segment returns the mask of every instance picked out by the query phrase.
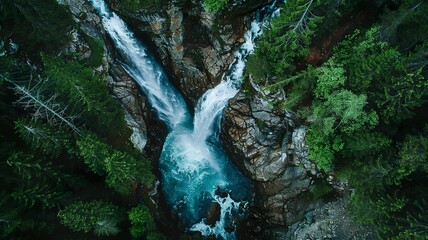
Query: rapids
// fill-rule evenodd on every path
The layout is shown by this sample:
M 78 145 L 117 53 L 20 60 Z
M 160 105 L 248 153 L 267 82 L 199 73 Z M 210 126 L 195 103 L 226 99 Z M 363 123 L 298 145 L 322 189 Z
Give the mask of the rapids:
M 240 88 L 246 58 L 254 51 L 254 41 L 262 32 L 263 27 L 270 18 L 278 14 L 275 4 L 264 8 L 256 14 L 256 18 L 252 21 L 250 29 L 244 35 L 245 41 L 239 49 L 234 52 L 235 60 L 224 75 L 220 84 L 206 92 L 200 99 L 196 107 L 194 117 L 190 116 L 185 102 L 181 95 L 170 83 L 162 68 L 143 44 L 139 42 L 132 32 L 118 15 L 111 11 L 103 0 L 88 0 L 102 18 L 103 26 L 114 42 L 117 50 L 121 57 L 121 63 L 129 75 L 136 81 L 148 98 L 152 106 L 156 110 L 158 117 L 167 124 L 169 133 L 164 144 L 160 159 L 160 168 L 162 175 L 162 187 L 167 203 L 178 215 L 189 231 L 199 231 L 203 236 L 214 235 L 220 239 L 235 239 L 236 219 L 242 219 L 245 214 L 245 208 L 252 195 L 252 187 L 250 181 L 243 176 L 230 161 L 221 146 L 219 136 L 221 116 L 229 100 L 236 95 Z M 220 208 L 220 217 L 214 225 L 208 225 L 205 220 L 210 210 L 217 204 Z

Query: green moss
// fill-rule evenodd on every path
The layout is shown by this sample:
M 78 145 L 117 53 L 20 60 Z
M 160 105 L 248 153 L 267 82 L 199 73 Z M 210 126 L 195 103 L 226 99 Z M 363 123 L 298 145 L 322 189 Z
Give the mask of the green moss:
M 314 185 L 310 190 L 310 191 L 312 195 L 313 199 L 320 199 L 324 198 L 330 194 L 333 190 L 332 186 L 325 181 L 323 180 L 319 181 L 316 181 Z
M 216 13 L 226 8 L 227 4 L 228 4 L 229 0 L 204 0 L 204 4 L 208 11 Z
M 132 12 L 145 11 L 154 12 L 159 11 L 159 10 L 164 3 L 163 0 L 122 0 L 119 6 L 123 11 Z
M 260 119 L 256 119 L 255 121 L 258 128 L 260 129 L 264 129 L 266 127 L 266 123 L 262 120 Z
M 91 54 L 89 58 L 87 60 L 87 64 L 91 67 L 97 67 L 101 65 L 104 52 L 103 42 L 100 40 L 92 37 L 88 35 L 84 34 L 85 41 L 86 41 L 89 46 L 91 50 Z

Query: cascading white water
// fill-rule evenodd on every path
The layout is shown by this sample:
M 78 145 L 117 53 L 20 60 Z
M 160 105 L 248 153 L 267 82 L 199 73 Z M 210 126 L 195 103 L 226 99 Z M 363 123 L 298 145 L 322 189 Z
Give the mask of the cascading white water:
M 219 117 L 222 113 L 229 100 L 235 96 L 240 89 L 241 79 L 245 66 L 245 61 L 247 57 L 254 50 L 254 46 L 253 42 L 255 38 L 261 34 L 260 22 L 254 21 L 251 25 L 251 29 L 245 33 L 244 37 L 245 41 L 244 43 L 238 51 L 234 52 L 235 61 L 229 69 L 228 74 L 224 74 L 222 81 L 214 88 L 207 91 L 199 100 L 195 111 L 194 126 L 194 130 L 193 134 L 196 141 L 206 141 L 210 134 L 214 133 L 213 129 L 215 127 L 216 119 L 218 123 Z
M 221 115 L 228 102 L 239 90 L 247 56 L 254 50 L 254 39 L 261 34 L 265 21 L 277 13 L 272 6 L 262 9 L 267 18 L 254 20 L 249 31 L 244 34 L 245 42 L 235 54 L 236 59 L 224 76 L 220 84 L 203 95 L 196 106 L 193 126 L 185 103 L 179 92 L 172 87 L 162 69 L 120 18 L 114 13 L 109 10 L 103 0 L 89 0 L 102 18 L 103 25 L 113 40 L 122 58 L 122 65 L 129 74 L 138 84 L 147 96 L 150 102 L 157 112 L 160 119 L 166 122 L 169 129 L 169 133 L 164 144 L 160 159 L 160 168 L 162 175 L 162 188 L 167 202 L 177 213 L 190 231 L 199 231 L 203 236 L 214 235 L 218 238 L 229 239 L 235 239 L 235 233 L 229 229 L 236 227 L 235 219 L 240 218 L 242 214 L 242 208 L 251 195 L 251 187 L 249 181 L 233 166 L 220 146 L 218 132 Z M 205 217 L 214 203 L 220 205 L 220 219 L 212 226 L 206 224 Z
M 165 122 L 171 130 L 177 127 L 189 119 L 189 114 L 185 102 L 177 90 L 172 87 L 163 70 L 155 61 L 154 57 L 148 53 L 146 47 L 141 44 L 135 37 L 131 30 L 127 26 L 115 13 L 110 11 L 103 0 L 88 0 L 92 5 L 98 11 L 102 18 L 102 22 L 105 29 L 113 40 L 117 50 L 120 54 L 122 58 L 122 65 L 128 73 L 138 84 L 146 94 L 153 108 L 157 111 L 159 118 Z
M 268 20 L 273 17 L 279 15 L 279 9 L 275 9 L 276 1 L 272 5 L 263 9 L 265 16 L 261 17 L 259 12 L 255 20 L 252 21 L 250 29 L 244 35 L 245 42 L 238 51 L 234 52 L 235 60 L 229 68 L 227 72 L 223 77 L 221 83 L 214 88 L 207 91 L 199 100 L 195 110 L 193 138 L 199 142 L 205 142 L 219 129 L 220 119 L 221 115 L 229 100 L 235 96 L 239 91 L 247 57 L 253 52 L 255 47 L 254 40 L 262 34 L 262 30 Z M 220 206 L 220 220 L 216 222 L 213 226 L 206 223 L 205 219 L 193 225 L 189 230 L 201 232 L 203 236 L 215 235 L 217 238 L 228 239 L 235 239 L 235 234 L 225 231 L 226 226 L 232 221 L 231 218 L 236 215 L 243 202 L 234 201 L 231 197 L 233 189 L 229 195 L 221 197 L 213 193 L 212 197 Z M 226 188 L 232 189 L 230 183 Z M 213 140 L 218 142 L 218 136 Z

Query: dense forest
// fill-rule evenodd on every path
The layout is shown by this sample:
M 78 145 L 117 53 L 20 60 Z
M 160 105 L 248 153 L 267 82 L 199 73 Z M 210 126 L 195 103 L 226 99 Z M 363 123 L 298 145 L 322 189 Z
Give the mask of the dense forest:
M 273 106 L 297 113 L 301 122 L 309 126 L 307 136 L 310 158 L 320 171 L 348 184 L 351 213 L 359 223 L 372 226 L 379 239 L 428 239 L 428 97 L 428 2 L 423 0 L 288 0 L 282 7 L 281 15 L 274 19 L 257 43 L 256 51 L 247 61 L 244 89 L 249 98 L 257 91 L 253 86 L 257 84 L 264 93 L 284 92 L 287 101 L 270 102 Z M 113 239 L 166 239 L 158 229 L 153 213 L 136 193 L 142 189 L 151 189 L 156 179 L 152 163 L 128 141 L 131 131 L 126 126 L 124 111 L 120 104 L 109 92 L 106 76 L 93 69 L 102 64 L 103 47 L 99 39 L 84 35 L 92 53 L 87 59 L 63 48 L 71 39 L 70 31 L 76 28 L 70 12 L 54 0 L 8 0 L 0 2 L 0 160 L 0 239 L 48 239 L 52 236 L 61 236 L 65 239 L 93 239 L 97 237 Z M 154 12 L 165 0 L 123 0 L 123 9 L 133 12 L 145 7 Z M 206 10 L 228 15 L 228 4 L 232 4 L 232 0 L 203 0 Z
M 49 239 L 53 236 L 64 236 L 63 239 L 92 239 L 96 236 L 103 237 L 113 235 L 126 239 L 146 237 L 150 239 L 163 239 L 148 208 L 141 204 L 141 199 L 135 196 L 137 189 L 152 187 L 155 179 L 150 162 L 128 142 L 130 131 L 126 126 L 124 111 L 119 102 L 110 95 L 106 82 L 106 77 L 93 70 L 102 63 L 103 48 L 98 39 L 85 36 L 91 51 L 90 58 L 83 58 L 75 53 L 64 51 L 64 47 L 71 38 L 70 31 L 76 27 L 71 14 L 54 0 L 13 0 L 0 2 L 0 35 L 1 39 L 0 76 L 1 85 L 0 94 L 1 123 L 0 136 L 0 177 L 2 184 L 0 192 L 0 239 Z
M 247 91 L 249 96 L 255 91 L 252 84 L 259 84 L 264 92 L 285 91 L 286 101 L 270 102 L 279 108 L 296 111 L 301 121 L 309 125 L 307 137 L 309 156 L 320 170 L 326 173 L 333 173 L 336 178 L 349 184 L 352 215 L 361 223 L 374 226 L 377 236 L 381 239 L 428 239 L 427 205 L 428 116 L 428 15 L 428 2 L 418 0 L 388 1 L 341 1 L 291 0 L 286 3 L 280 16 L 272 22 L 272 26 L 259 41 L 255 54 L 250 57 L 247 66 Z

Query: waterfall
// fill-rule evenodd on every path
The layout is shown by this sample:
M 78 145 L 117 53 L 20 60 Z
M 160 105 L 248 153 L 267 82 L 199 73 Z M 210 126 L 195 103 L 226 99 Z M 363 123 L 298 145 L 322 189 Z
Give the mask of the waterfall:
M 188 231 L 199 231 L 203 236 L 214 235 L 218 238 L 227 239 L 235 239 L 236 219 L 242 218 L 245 214 L 244 209 L 252 194 L 251 183 L 231 163 L 221 146 L 218 134 L 221 115 L 229 100 L 236 95 L 240 87 L 246 59 L 253 52 L 255 38 L 260 35 L 267 20 L 279 13 L 273 5 L 266 7 L 257 13 L 256 19 L 251 23 L 251 29 L 244 34 L 245 42 L 234 54 L 235 60 L 223 76 L 220 84 L 206 92 L 198 102 L 192 126 L 191 117 L 183 99 L 176 89 L 170 84 L 163 70 L 148 51 L 146 47 L 139 42 L 127 26 L 115 13 L 110 11 L 103 0 L 89 0 L 102 18 L 103 26 L 113 40 L 118 52 L 122 58 L 122 65 L 127 72 L 138 84 L 148 97 L 149 101 L 158 114 L 159 118 L 167 124 L 169 132 L 164 144 L 160 159 L 160 168 L 162 175 L 162 188 L 167 204 L 172 207 L 186 226 Z M 220 210 L 220 217 L 213 226 L 205 223 L 209 210 L 217 206 Z
M 135 37 L 131 30 L 127 26 L 115 13 L 110 11 L 104 0 L 88 0 L 99 13 L 102 18 L 102 22 L 104 27 L 114 42 L 117 50 L 122 58 L 122 65 L 127 72 L 138 84 L 147 96 L 153 108 L 157 111 L 159 118 L 165 122 L 171 130 L 185 123 L 189 118 L 189 114 L 184 100 L 175 88 L 169 82 L 161 66 L 157 64 L 153 56 L 148 53 L 147 48 L 140 43 Z

